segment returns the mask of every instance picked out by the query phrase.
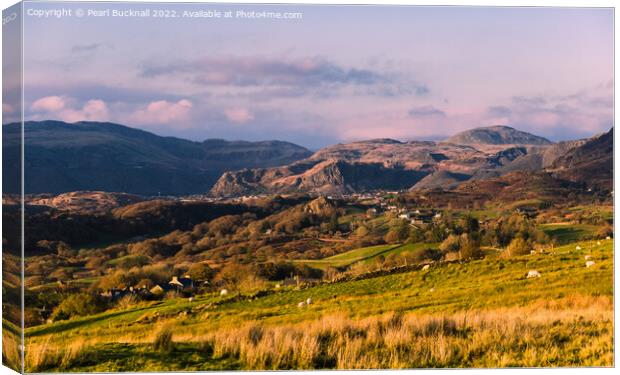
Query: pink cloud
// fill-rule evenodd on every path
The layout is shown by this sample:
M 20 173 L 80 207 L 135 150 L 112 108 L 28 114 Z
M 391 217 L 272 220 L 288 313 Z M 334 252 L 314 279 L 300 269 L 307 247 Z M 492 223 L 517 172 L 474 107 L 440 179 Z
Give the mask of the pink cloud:
M 246 108 L 231 108 L 224 111 L 226 117 L 229 121 L 237 123 L 245 123 L 254 119 L 254 115 Z
M 108 110 L 106 103 L 102 100 L 97 99 L 95 100 L 89 100 L 84 106 L 81 111 L 85 118 L 89 120 L 93 120 L 104 121 L 109 119 L 109 115 Z
M 190 119 L 190 115 L 193 105 L 191 101 L 183 99 L 176 102 L 171 102 L 163 100 L 149 103 L 145 108 L 136 110 L 130 117 L 130 120 L 135 123 L 144 124 L 168 124 L 172 122 L 182 123 L 186 122 Z
M 48 96 L 39 99 L 34 102 L 31 106 L 31 110 L 38 112 L 56 112 L 62 110 L 66 105 L 66 99 L 62 97 L 58 96 Z
M 107 105 L 103 100 L 97 99 L 88 100 L 82 107 L 77 107 L 73 104 L 77 101 L 72 98 L 57 96 L 48 96 L 36 100 L 30 107 L 32 111 L 38 113 L 32 117 L 35 119 L 57 119 L 68 122 L 89 121 L 105 121 L 109 120 L 109 113 Z

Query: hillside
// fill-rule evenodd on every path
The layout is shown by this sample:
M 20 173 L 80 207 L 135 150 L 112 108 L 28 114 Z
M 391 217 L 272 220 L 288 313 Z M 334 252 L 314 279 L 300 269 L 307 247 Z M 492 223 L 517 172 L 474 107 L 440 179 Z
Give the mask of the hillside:
M 489 127 L 483 127 L 467 130 L 456 134 L 447 139 L 446 142 L 450 143 L 466 145 L 477 145 L 481 144 L 502 145 L 549 145 L 553 143 L 542 137 L 518 130 L 508 126 L 493 126 Z
M 567 199 L 568 195 L 572 193 L 576 196 L 580 194 L 585 194 L 585 190 L 575 183 L 557 178 L 550 174 L 544 172 L 518 171 L 505 174 L 501 177 L 484 180 L 474 180 L 463 183 L 456 188 L 454 192 L 467 193 L 487 194 L 489 200 L 508 203 L 513 202 L 531 199 L 547 200 L 551 202 L 560 202 Z
M 288 164 L 311 155 L 307 149 L 290 143 L 277 141 L 254 142 L 214 140 L 196 142 L 170 137 L 163 137 L 144 131 L 110 123 L 82 122 L 71 124 L 55 121 L 26 122 L 24 128 L 25 135 L 26 193 L 58 193 L 83 190 L 132 193 L 142 195 L 206 193 L 223 172 L 243 168 L 268 167 Z M 3 125 L 3 151 L 6 165 L 18 165 L 20 128 L 19 124 Z M 18 188 L 9 168 L 4 168 L 5 192 L 17 192 Z
M 179 298 L 122 307 L 95 315 L 28 328 L 25 333 L 31 356 L 26 357 L 26 369 L 33 372 L 52 371 L 107 372 L 111 371 L 214 370 L 358 368 L 483 367 L 597 366 L 613 366 L 613 241 L 604 241 L 601 245 L 591 242 L 579 242 L 556 248 L 554 252 L 503 259 L 492 256 L 472 262 L 435 264 L 428 270 L 411 267 L 375 275 L 299 289 L 293 287 L 277 288 L 270 286 L 264 294 L 255 296 L 221 296 L 217 293 L 206 294 L 191 300 Z M 165 351 L 153 351 L 153 344 L 166 329 L 171 332 L 170 347 Z M 595 260 L 595 267 L 585 268 L 585 254 Z M 538 270 L 540 278 L 526 279 L 529 270 Z M 298 307 L 298 302 L 312 300 L 310 305 Z
M 606 133 L 590 139 L 581 145 L 570 150 L 562 156 L 555 160 L 549 168 L 558 177 L 577 182 L 582 182 L 591 187 L 604 189 L 609 191 L 613 189 L 613 128 Z
M 417 183 L 410 189 L 414 190 L 425 189 L 437 188 L 450 189 L 457 186 L 464 181 L 468 180 L 471 176 L 470 175 L 447 171 L 444 170 L 436 172 L 425 177 Z

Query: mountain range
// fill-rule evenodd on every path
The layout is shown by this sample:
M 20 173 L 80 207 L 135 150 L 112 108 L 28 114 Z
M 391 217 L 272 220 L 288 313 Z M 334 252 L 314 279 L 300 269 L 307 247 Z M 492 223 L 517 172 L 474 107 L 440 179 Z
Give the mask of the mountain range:
M 80 122 L 72 124 L 56 121 L 26 122 L 24 126 L 25 148 L 24 152 L 25 168 L 25 192 L 30 193 L 58 193 L 81 190 L 97 190 L 149 195 L 178 195 L 204 193 L 210 189 L 224 171 L 246 168 L 271 167 L 287 164 L 310 156 L 312 152 L 305 148 L 288 142 L 276 141 L 251 142 L 210 139 L 203 142 L 197 142 L 171 137 L 163 137 L 144 131 L 112 123 Z M 6 166 L 19 166 L 20 124 L 2 125 L 4 162 Z M 19 191 L 19 185 L 12 168 L 3 168 L 4 191 L 14 193 Z
M 377 189 L 404 190 L 452 189 L 466 182 L 500 178 L 514 172 L 547 173 L 553 177 L 607 190 L 612 190 L 613 131 L 588 139 L 554 143 L 544 138 L 506 126 L 475 128 L 459 133 L 440 142 L 375 139 L 328 146 L 313 153 L 304 147 L 281 141 L 248 142 L 213 139 L 197 142 L 170 137 L 163 137 L 144 131 L 109 123 L 82 122 L 71 124 L 55 121 L 25 122 L 25 193 L 59 193 L 83 190 L 113 191 L 142 195 L 166 195 L 209 194 L 219 197 L 229 197 L 262 193 L 284 193 L 303 192 L 319 194 L 343 194 Z M 20 124 L 3 125 L 3 153 L 6 166 L 19 164 Z M 20 191 L 13 171 L 5 166 L 3 170 L 4 192 Z
M 515 172 L 546 172 L 558 177 L 608 190 L 612 190 L 613 131 L 585 140 L 553 143 L 543 138 L 505 126 L 471 129 L 441 142 L 419 141 L 402 142 L 390 139 L 378 139 L 330 146 L 318 151 L 308 158 L 285 166 L 269 168 L 248 169 L 225 172 L 211 190 L 211 194 L 222 197 L 263 193 L 287 193 L 299 191 L 323 194 L 343 194 L 375 189 L 400 190 L 451 189 L 464 182 L 497 178 Z

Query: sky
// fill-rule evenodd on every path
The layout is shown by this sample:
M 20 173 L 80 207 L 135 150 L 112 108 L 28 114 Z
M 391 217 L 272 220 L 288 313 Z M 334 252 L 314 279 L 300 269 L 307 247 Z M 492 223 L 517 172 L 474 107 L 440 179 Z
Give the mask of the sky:
M 331 144 L 371 138 L 420 139 L 439 140 L 457 132 L 479 126 L 506 125 L 547 137 L 553 141 L 588 137 L 613 127 L 613 14 L 612 9 L 364 6 L 309 6 L 206 4 L 48 4 L 26 3 L 25 10 L 73 9 L 73 17 L 24 16 L 24 111 L 28 120 L 109 121 L 165 135 L 197 140 L 212 138 L 255 140 L 276 139 L 289 141 L 314 149 Z M 302 19 L 196 18 L 183 17 L 183 11 L 209 11 L 240 11 L 299 12 Z M 74 17 L 76 8 L 85 10 L 176 10 L 176 18 L 92 16 Z M 5 120 L 14 117 L 18 103 L 2 103 Z

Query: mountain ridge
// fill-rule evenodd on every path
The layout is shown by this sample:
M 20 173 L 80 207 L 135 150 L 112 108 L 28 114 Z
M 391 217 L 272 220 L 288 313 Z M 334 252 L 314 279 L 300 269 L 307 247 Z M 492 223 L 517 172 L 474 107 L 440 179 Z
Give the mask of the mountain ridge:
M 25 187 L 26 193 L 60 193 L 85 190 L 120 191 L 144 195 L 171 195 L 204 193 L 209 190 L 223 172 L 248 167 L 269 167 L 283 165 L 308 157 L 313 153 L 307 149 L 289 142 L 279 141 L 262 141 L 258 142 L 213 140 L 198 142 L 172 137 L 164 137 L 142 130 L 111 123 L 79 122 L 71 124 L 59 121 L 24 122 L 26 175 Z M 3 140 L 3 152 L 7 165 L 19 166 L 21 124 L 7 124 L 2 126 Z M 6 180 L 4 192 L 18 192 L 19 188 L 14 171 L 4 170 L 2 175 Z
M 216 197 L 229 197 L 258 194 L 286 193 L 345 194 L 369 190 L 416 190 L 433 188 L 452 189 L 464 182 L 497 178 L 512 172 L 554 170 L 556 175 L 579 181 L 588 175 L 586 166 L 604 168 L 607 164 L 598 162 L 607 157 L 609 137 L 604 134 L 599 137 L 606 140 L 606 151 L 598 152 L 595 146 L 582 147 L 598 138 L 553 143 L 541 137 L 505 126 L 475 128 L 455 135 L 447 140 L 486 142 L 463 144 L 417 140 L 403 141 L 387 138 L 380 138 L 330 145 L 314 152 L 289 142 L 273 140 L 253 142 L 210 139 L 199 142 L 173 137 L 163 137 L 146 131 L 112 123 L 81 122 L 70 124 L 58 121 L 25 122 L 26 152 L 26 193 L 64 193 L 74 191 L 93 191 L 122 192 L 141 195 L 170 195 L 209 194 Z M 19 124 L 3 125 L 3 154 L 8 163 L 18 165 Z M 3 173 L 6 193 L 19 188 L 6 167 Z M 595 177 L 606 187 L 608 178 L 589 175 L 590 180 Z M 581 173 L 570 173 L 574 168 L 581 168 Z M 589 155 L 593 155 L 590 161 L 585 160 Z
M 549 145 L 553 143 L 547 139 L 533 134 L 518 130 L 509 126 L 500 125 L 485 127 L 478 127 L 460 132 L 446 139 L 445 142 L 450 143 L 472 145 L 480 144 L 503 145 L 511 144 L 528 145 Z

